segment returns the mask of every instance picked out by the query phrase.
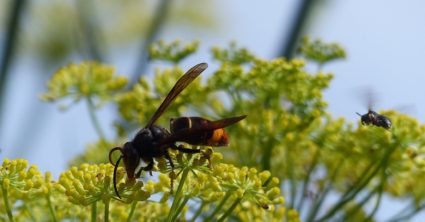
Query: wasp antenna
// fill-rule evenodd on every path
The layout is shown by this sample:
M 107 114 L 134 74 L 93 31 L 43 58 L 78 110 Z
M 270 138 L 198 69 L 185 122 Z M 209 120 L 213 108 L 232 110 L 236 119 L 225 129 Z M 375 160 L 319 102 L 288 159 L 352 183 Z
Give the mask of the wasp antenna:
M 357 112 L 355 113 L 361 117 L 362 115 Z
M 118 167 L 121 160 L 123 156 L 120 156 L 117 161 L 114 168 L 113 176 L 113 180 L 114 190 L 118 198 L 121 199 L 121 198 L 117 189 L 116 176 Z
M 112 153 L 118 150 L 122 153 L 122 148 L 120 147 L 116 147 L 112 149 L 111 149 L 109 153 L 109 160 L 112 165 L 115 166 L 114 162 L 112 160 Z

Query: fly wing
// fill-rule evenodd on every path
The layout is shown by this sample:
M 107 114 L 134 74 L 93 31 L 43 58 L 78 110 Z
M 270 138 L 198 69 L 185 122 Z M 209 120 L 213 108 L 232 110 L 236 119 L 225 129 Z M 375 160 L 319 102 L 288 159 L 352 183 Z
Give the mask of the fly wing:
M 212 121 L 207 124 L 197 127 L 188 128 L 182 129 L 180 130 L 168 137 L 159 142 L 160 147 L 162 145 L 173 143 L 179 141 L 181 141 L 192 136 L 196 136 L 197 134 L 212 130 L 223 128 L 236 123 L 240 121 L 245 118 L 246 118 L 246 114 L 242 116 L 232 117 L 215 121 Z
M 153 125 L 166 109 L 175 99 L 192 81 L 196 78 L 208 67 L 207 63 L 201 63 L 196 65 L 189 70 L 179 79 L 171 90 L 166 97 L 162 103 L 156 111 L 148 122 L 145 128 L 148 128 Z

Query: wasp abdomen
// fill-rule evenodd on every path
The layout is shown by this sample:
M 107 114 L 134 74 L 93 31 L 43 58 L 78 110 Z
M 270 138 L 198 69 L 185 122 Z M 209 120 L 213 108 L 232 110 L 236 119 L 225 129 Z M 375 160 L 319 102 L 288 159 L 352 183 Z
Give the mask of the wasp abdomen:
M 172 134 L 184 129 L 206 129 L 204 130 L 200 130 L 199 133 L 194 133 L 194 135 L 190 137 L 184 139 L 180 142 L 185 142 L 194 145 L 219 146 L 228 146 L 228 136 L 223 128 L 208 130 L 208 128 L 211 128 L 211 121 L 201 117 L 181 117 L 179 118 L 172 118 L 170 121 L 170 130 Z

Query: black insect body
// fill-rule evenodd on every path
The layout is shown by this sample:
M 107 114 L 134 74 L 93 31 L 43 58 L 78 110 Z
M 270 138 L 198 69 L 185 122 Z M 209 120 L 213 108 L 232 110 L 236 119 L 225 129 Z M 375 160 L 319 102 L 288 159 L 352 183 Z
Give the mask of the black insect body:
M 182 141 L 192 145 L 215 146 L 227 146 L 229 142 L 228 137 L 223 128 L 218 128 L 214 127 L 214 130 L 205 130 L 199 133 L 195 136 L 183 138 Z M 196 129 L 197 128 L 205 128 L 209 126 L 220 125 L 220 121 L 211 121 L 201 117 L 182 117 L 178 118 L 172 118 L 170 121 L 170 130 L 173 134 L 192 128 Z
M 370 125 L 370 124 L 387 129 L 387 130 L 391 128 L 392 124 L 391 120 L 387 117 L 383 115 L 377 113 L 371 110 L 369 110 L 367 114 L 362 115 L 356 112 L 361 118 L 361 121 L 363 125 Z
M 169 148 L 177 150 L 186 153 L 199 153 L 200 149 L 191 149 L 176 145 L 176 142 L 185 142 L 192 145 L 225 146 L 228 145 L 228 137 L 223 128 L 233 124 L 245 118 L 246 115 L 228 118 L 215 121 L 210 121 L 200 117 L 181 117 L 171 120 L 170 124 L 171 132 L 164 128 L 154 124 L 166 109 L 179 94 L 183 90 L 198 76 L 207 68 L 207 63 L 200 63 L 189 70 L 179 79 L 156 111 L 148 122 L 147 125 L 138 132 L 133 140 L 125 143 L 123 147 L 114 147 L 109 153 L 109 161 L 115 166 L 113 178 L 114 188 L 117 195 L 121 199 L 116 186 L 116 175 L 118 166 L 122 158 L 127 175 L 130 181 L 140 177 L 142 171 L 152 171 L 154 164 L 154 158 L 159 157 L 165 157 L 168 161 L 172 169 L 174 168 L 173 162 L 168 152 Z M 112 160 L 112 153 L 118 150 L 122 153 L 115 163 Z M 148 164 L 141 168 L 141 160 Z

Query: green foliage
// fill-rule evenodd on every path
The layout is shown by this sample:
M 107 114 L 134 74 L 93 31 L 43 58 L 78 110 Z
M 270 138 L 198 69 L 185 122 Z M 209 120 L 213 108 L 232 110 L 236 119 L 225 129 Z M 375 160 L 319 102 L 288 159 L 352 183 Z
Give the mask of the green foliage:
M 336 43 L 325 43 L 320 39 L 316 39 L 312 42 L 309 37 L 304 37 L 302 40 L 301 46 L 298 51 L 308 59 L 317 62 L 321 66 L 326 63 L 330 62 L 334 60 L 346 58 L 346 54 L 344 49 L 340 45 Z
M 127 85 L 127 80 L 124 76 L 114 77 L 115 72 L 114 67 L 93 62 L 84 62 L 80 64 L 73 64 L 66 66 L 55 73 L 48 83 L 48 92 L 42 95 L 42 99 L 46 101 L 55 101 L 69 97 L 75 102 L 77 102 L 81 99 L 90 98 L 96 98 L 102 102 L 111 100 L 113 95 Z M 100 104 L 95 105 L 100 107 Z
M 3 202 L 0 209 L 3 214 L 25 219 L 49 215 L 56 220 L 95 220 L 102 219 L 147 221 L 151 220 L 170 221 L 180 220 L 223 221 L 300 221 L 300 216 L 306 221 L 326 221 L 333 220 L 356 221 L 374 221 L 384 195 L 407 201 L 409 208 L 391 219 L 408 219 L 425 207 L 425 184 L 417 178 L 425 177 L 425 126 L 408 116 L 392 111 L 381 112 L 392 120 L 393 128 L 389 130 L 373 126 L 354 125 L 343 119 L 334 119 L 326 110 L 327 105 L 322 93 L 330 84 L 333 74 L 320 72 L 311 73 L 306 70 L 306 61 L 300 59 L 288 60 L 280 58 L 266 60 L 255 57 L 252 53 L 233 44 L 227 49 L 212 49 L 213 56 L 220 64 L 217 70 L 206 70 L 213 73 L 204 81 L 200 77 L 183 91 L 156 124 L 167 126 L 168 118 L 189 115 L 199 115 L 213 120 L 228 117 L 246 114 L 248 118 L 226 129 L 232 144 L 227 148 L 196 147 L 203 151 L 199 154 L 183 154 L 175 151 L 170 154 L 176 166 L 172 171 L 164 158 L 156 158 L 153 176 L 143 174 L 144 182 L 126 181 L 124 168 L 118 167 L 117 173 L 118 189 L 124 200 L 116 201 L 111 179 L 113 166 L 104 164 L 108 161 L 107 153 L 111 148 L 121 145 L 138 128 L 143 127 L 176 81 L 185 72 L 175 65 L 185 56 L 194 53 L 196 47 L 188 50 L 174 42 L 174 46 L 162 46 L 156 49 L 156 59 L 164 59 L 175 64 L 172 68 L 156 70 L 152 80 L 141 77 L 138 83 L 124 90 L 126 78 L 116 77 L 111 67 L 95 63 L 85 63 L 67 66 L 56 73 L 48 85 L 44 98 L 49 101 L 56 101 L 67 97 L 75 100 L 95 98 L 98 104 L 88 103 L 90 113 L 94 113 L 101 103 L 111 102 L 117 105 L 121 121 L 116 123 L 117 137 L 105 139 L 99 132 L 99 141 L 88 146 L 86 152 L 73 160 L 70 169 L 62 174 L 58 181 L 52 180 L 47 174 L 44 179 L 37 173 L 25 173 L 26 165 L 20 160 L 15 161 L 20 170 L 10 171 L 11 161 L 5 161 L 1 170 L 0 178 Z M 307 58 L 318 62 L 321 66 L 337 58 L 345 58 L 345 52 L 337 45 L 305 40 L 301 50 Z M 44 197 L 17 202 L 20 190 Z M 92 115 L 95 126 L 98 120 Z
M 237 42 L 231 42 L 229 48 L 230 49 L 222 49 L 218 47 L 215 47 L 211 49 L 214 59 L 219 61 L 222 63 L 231 63 L 236 65 L 250 62 L 256 57 L 250 52 L 244 48 L 239 48 L 236 43 Z
M 150 59 L 155 60 L 162 60 L 170 62 L 174 64 L 178 64 L 183 59 L 197 51 L 199 44 L 199 42 L 195 41 L 191 43 L 181 46 L 181 42 L 177 40 L 172 42 L 168 44 L 161 40 L 151 45 L 149 49 L 150 57 Z

